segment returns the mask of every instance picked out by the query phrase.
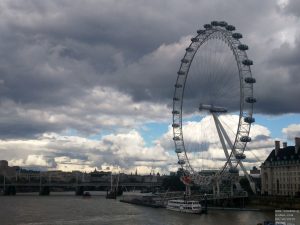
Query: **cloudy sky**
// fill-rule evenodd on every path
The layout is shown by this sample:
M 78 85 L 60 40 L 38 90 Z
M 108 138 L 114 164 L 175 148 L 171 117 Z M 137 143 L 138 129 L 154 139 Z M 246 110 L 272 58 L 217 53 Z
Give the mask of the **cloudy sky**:
M 253 141 L 249 146 L 253 153 L 248 162 L 263 161 L 272 148 L 274 139 L 287 140 L 292 145 L 295 136 L 300 136 L 300 74 L 300 2 L 295 0 L 227 0 L 148 1 L 144 0 L 84 0 L 0 0 L 0 159 L 7 159 L 10 164 L 33 168 L 89 171 L 113 166 L 118 167 L 127 172 L 138 170 L 142 173 L 150 173 L 151 168 L 166 173 L 177 168 L 170 124 L 172 120 L 171 108 L 176 74 L 183 56 L 192 36 L 196 34 L 196 30 L 213 20 L 224 20 L 234 25 L 243 36 L 242 42 L 249 46 L 248 56 L 255 62 L 252 68 L 253 76 L 258 80 L 253 93 L 259 101 L 255 106 L 256 123 L 251 132 Z M 188 128 L 201 125 L 187 120 L 186 125 L 188 139 Z

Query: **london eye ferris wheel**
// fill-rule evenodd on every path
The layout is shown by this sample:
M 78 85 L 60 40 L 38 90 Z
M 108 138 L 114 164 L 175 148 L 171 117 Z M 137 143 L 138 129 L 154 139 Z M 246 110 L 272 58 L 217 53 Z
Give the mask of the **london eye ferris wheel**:
M 219 180 L 227 174 L 235 175 L 239 173 L 239 167 L 249 180 L 253 191 L 256 191 L 244 165 L 246 158 L 246 144 L 252 140 L 249 135 L 251 124 L 256 121 L 253 116 L 253 106 L 257 99 L 253 95 L 253 86 L 256 82 L 252 75 L 250 66 L 254 63 L 247 57 L 248 46 L 241 42 L 242 34 L 235 31 L 235 27 L 223 21 L 213 21 L 209 24 L 205 24 L 203 29 L 198 30 L 196 36 L 192 38 L 179 67 L 173 99 L 173 124 L 173 138 L 175 145 L 175 151 L 178 157 L 178 162 L 184 173 L 182 181 L 187 185 L 208 185 Z M 200 172 L 208 168 L 217 172 L 208 175 Z

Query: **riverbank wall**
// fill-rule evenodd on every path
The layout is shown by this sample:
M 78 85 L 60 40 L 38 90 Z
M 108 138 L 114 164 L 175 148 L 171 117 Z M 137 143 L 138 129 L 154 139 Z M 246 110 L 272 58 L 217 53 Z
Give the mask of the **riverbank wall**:
M 246 207 L 256 208 L 265 209 L 300 209 L 300 198 L 293 197 L 289 196 L 249 196 L 246 202 Z

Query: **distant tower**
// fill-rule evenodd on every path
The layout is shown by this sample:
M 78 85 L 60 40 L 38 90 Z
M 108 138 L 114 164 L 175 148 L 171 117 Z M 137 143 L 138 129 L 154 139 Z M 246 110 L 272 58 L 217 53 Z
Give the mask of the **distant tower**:
M 139 175 L 137 173 L 137 169 L 136 167 L 135 175 Z
M 154 168 L 152 168 L 150 174 L 151 175 L 155 176 L 155 173 Z

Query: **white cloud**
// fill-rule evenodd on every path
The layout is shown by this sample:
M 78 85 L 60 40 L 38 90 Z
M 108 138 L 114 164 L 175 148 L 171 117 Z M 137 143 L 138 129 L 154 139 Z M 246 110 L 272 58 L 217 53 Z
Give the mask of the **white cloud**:
M 282 129 L 282 131 L 287 137 L 287 139 L 292 140 L 294 140 L 295 137 L 300 137 L 300 124 L 291 124 L 287 127 Z
M 45 156 L 41 155 L 28 155 L 28 156 L 25 162 L 25 165 L 33 166 L 46 167 L 52 167 L 55 165 L 51 164 L 54 162 L 50 162 Z
M 6 155 L 11 164 L 52 169 L 59 169 L 67 171 L 75 170 L 90 171 L 96 169 L 114 168 L 119 167 L 123 172 L 134 173 L 137 168 L 140 173 L 150 173 L 152 169 L 161 173 L 167 173 L 178 168 L 177 161 L 177 157 L 174 151 L 174 144 L 172 140 L 172 130 L 169 126 L 169 130 L 151 146 L 146 146 L 144 138 L 134 129 L 124 132 L 114 133 L 104 135 L 98 139 L 90 139 L 78 136 L 64 136 L 54 133 L 47 133 L 41 136 L 36 140 L 9 140 L 0 142 L 0 158 Z M 213 120 L 207 116 L 199 122 L 191 121 L 186 122 L 184 126 L 184 131 L 185 143 L 189 151 L 188 156 L 195 169 L 213 169 L 220 168 L 224 163 L 225 156 L 217 134 L 215 130 Z M 261 162 L 265 160 L 273 146 L 273 141 L 270 136 L 270 132 L 266 127 L 256 124 L 252 126 L 251 135 L 253 142 L 249 143 L 246 151 L 247 159 L 244 164 L 247 166 L 259 166 Z M 220 121 L 226 121 L 225 127 L 233 127 L 237 116 L 221 116 Z M 202 147 L 202 152 L 197 151 Z
M 195 168 L 219 168 L 224 164 L 225 154 L 221 145 L 219 139 L 212 116 L 206 116 L 200 121 L 188 121 L 184 123 L 183 128 L 184 143 L 191 163 Z M 252 138 L 252 142 L 248 143 L 245 153 L 247 158 L 245 161 L 249 161 L 246 165 L 259 166 L 267 157 L 272 149 L 273 149 L 274 141 L 271 137 L 271 133 L 268 128 L 258 124 L 254 124 L 251 128 L 250 137 Z M 237 125 L 238 116 L 234 115 L 223 115 L 219 118 L 233 143 L 234 136 Z M 165 149 L 173 152 L 174 144 L 172 140 L 173 134 L 172 128 L 170 125 L 168 132 L 161 137 L 160 143 Z
M 129 172 L 134 172 L 138 167 L 139 173 L 148 173 L 154 168 L 160 172 L 168 173 L 170 164 L 176 163 L 176 159 L 162 148 L 159 144 L 149 147 L 146 146 L 143 138 L 135 129 L 125 133 L 110 134 L 102 136 L 99 140 L 90 139 L 77 136 L 62 136 L 58 134 L 52 133 L 45 134 L 37 140 L 23 140 L 13 141 L 15 140 L 0 141 L 0 158 L 6 158 L 12 164 L 26 167 L 52 169 L 59 169 L 67 171 L 76 170 L 81 170 L 88 171 L 110 167 L 110 168 L 119 167 L 122 171 Z

